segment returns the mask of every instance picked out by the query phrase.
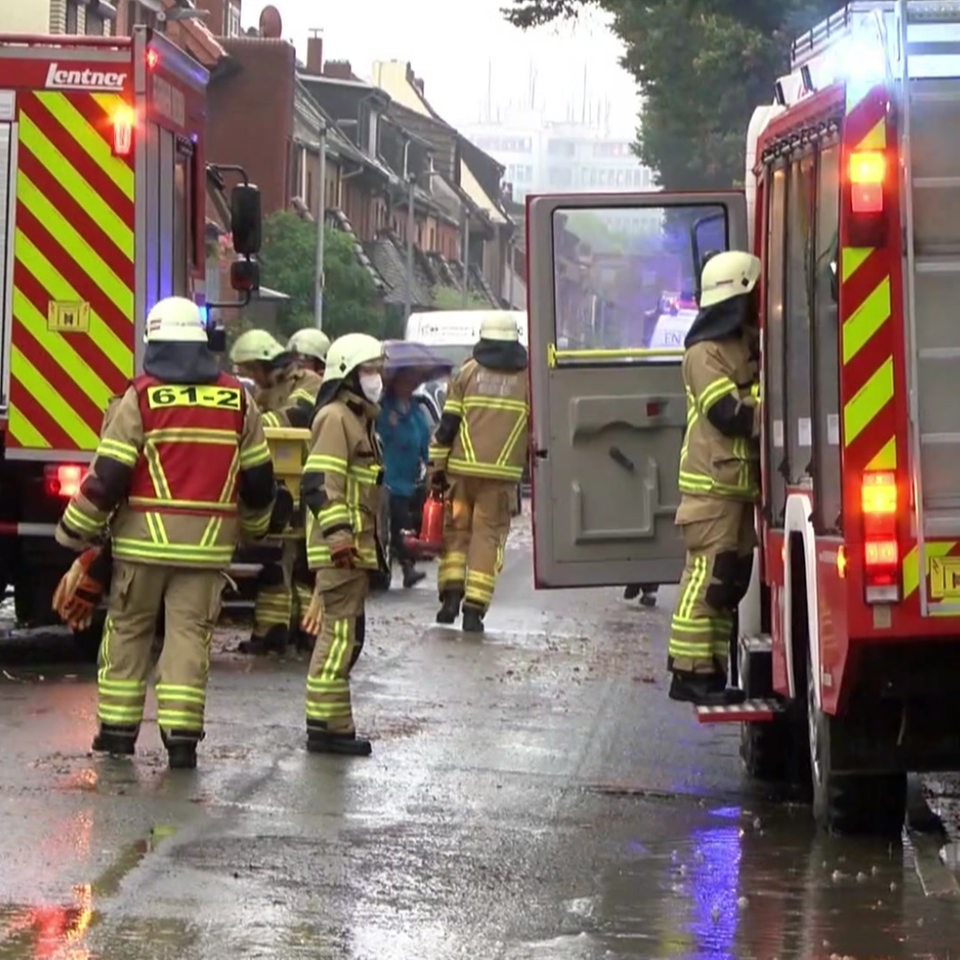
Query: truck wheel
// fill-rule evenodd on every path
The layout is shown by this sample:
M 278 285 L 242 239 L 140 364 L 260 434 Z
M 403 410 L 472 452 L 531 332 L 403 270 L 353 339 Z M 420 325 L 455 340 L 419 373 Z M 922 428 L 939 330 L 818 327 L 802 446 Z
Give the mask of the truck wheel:
M 93 621 L 90 627 L 82 631 L 75 631 L 73 635 L 76 648 L 83 662 L 97 662 L 106 616 L 106 609 L 96 610 Z
M 813 815 L 818 826 L 835 834 L 863 834 L 893 839 L 899 838 L 905 821 L 907 777 L 904 773 L 866 774 L 837 773 L 832 770 L 831 748 L 844 733 L 841 721 L 819 710 L 815 702 L 811 659 L 808 651 L 807 671 L 808 681 L 808 720 L 813 799 Z

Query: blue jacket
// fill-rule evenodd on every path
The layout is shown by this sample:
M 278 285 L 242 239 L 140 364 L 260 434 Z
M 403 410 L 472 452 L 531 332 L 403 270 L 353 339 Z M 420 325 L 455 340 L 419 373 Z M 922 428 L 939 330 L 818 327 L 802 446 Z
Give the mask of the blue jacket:
M 382 400 L 376 427 L 382 443 L 385 476 L 384 481 L 390 492 L 398 496 L 408 497 L 413 495 L 419 479 L 421 462 L 425 464 L 429 460 L 430 427 L 419 403 L 411 401 L 407 410 L 403 412 L 395 398 L 386 395 Z

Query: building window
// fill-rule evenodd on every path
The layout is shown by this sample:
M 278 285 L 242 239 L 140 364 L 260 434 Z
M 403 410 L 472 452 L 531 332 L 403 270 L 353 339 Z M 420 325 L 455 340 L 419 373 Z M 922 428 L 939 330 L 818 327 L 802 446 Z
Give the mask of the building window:
M 66 10 L 65 31 L 69 34 L 75 34 L 79 33 L 79 24 L 80 0 L 67 0 L 66 5 Z
M 239 36 L 241 32 L 241 14 L 239 4 L 234 3 L 230 3 L 227 8 L 226 17 L 227 17 L 226 30 L 226 36 L 231 37 Z

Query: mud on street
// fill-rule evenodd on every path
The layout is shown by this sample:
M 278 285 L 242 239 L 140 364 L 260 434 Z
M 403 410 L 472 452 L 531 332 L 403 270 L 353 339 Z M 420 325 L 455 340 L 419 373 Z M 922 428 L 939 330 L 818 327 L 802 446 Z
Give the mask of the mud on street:
M 230 652 L 249 629 L 240 623 L 219 631 L 212 671 L 208 731 L 197 772 L 167 771 L 151 702 L 135 760 L 95 758 L 88 751 L 95 724 L 95 669 L 63 661 L 64 643 L 52 637 L 3 644 L 0 762 L 0 957 L 69 960 L 296 958 L 360 960 L 715 958 L 954 958 L 960 950 L 960 907 L 951 848 L 936 835 L 909 834 L 902 846 L 816 836 L 807 811 L 742 782 L 736 729 L 697 726 L 691 709 L 666 700 L 664 654 L 673 589 L 662 589 L 656 610 L 622 600 L 618 589 L 536 594 L 532 588 L 529 524 L 521 521 L 511 538 L 505 570 L 484 638 L 434 625 L 434 575 L 410 592 L 397 589 L 373 600 L 368 644 L 354 675 L 357 726 L 375 741 L 371 759 L 310 756 L 304 751 L 304 660 L 256 660 Z M 957 826 L 951 780 L 924 784 L 950 832 Z

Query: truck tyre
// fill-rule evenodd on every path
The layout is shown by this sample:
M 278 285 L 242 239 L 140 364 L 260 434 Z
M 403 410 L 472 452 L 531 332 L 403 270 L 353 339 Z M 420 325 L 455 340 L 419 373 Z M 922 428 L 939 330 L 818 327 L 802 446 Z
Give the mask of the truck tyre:
M 842 720 L 825 714 L 815 703 L 811 657 L 808 652 L 807 670 L 808 682 L 808 718 L 814 818 L 818 826 L 832 833 L 851 835 L 858 834 L 894 839 L 900 838 L 906 816 L 907 778 L 905 773 L 875 774 L 834 773 L 831 763 L 831 748 L 844 733 Z

